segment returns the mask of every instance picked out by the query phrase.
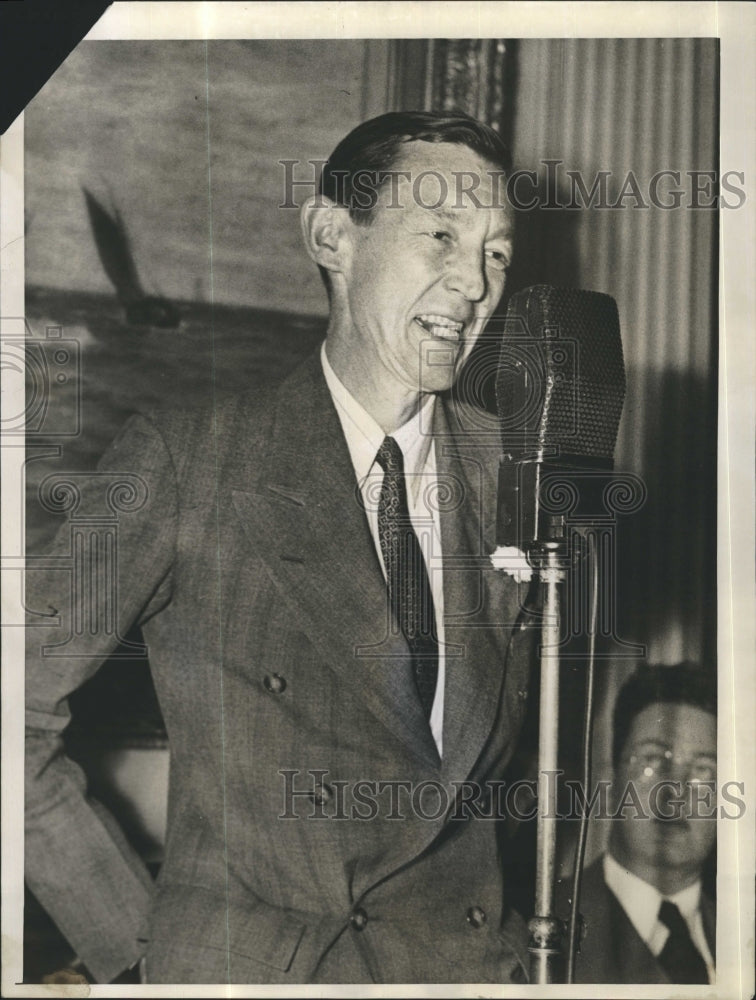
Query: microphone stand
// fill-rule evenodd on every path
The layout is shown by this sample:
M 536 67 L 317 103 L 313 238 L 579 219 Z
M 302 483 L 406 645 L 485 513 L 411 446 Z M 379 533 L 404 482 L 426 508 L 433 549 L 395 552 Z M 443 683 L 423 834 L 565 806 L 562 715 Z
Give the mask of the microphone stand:
M 554 891 L 556 860 L 558 735 L 559 725 L 559 696 L 561 616 L 560 586 L 565 580 L 565 541 L 535 541 L 527 554 L 545 587 L 540 656 L 541 667 L 538 768 L 537 849 L 535 916 L 529 921 L 530 983 L 545 984 L 556 982 L 555 971 L 557 960 L 561 955 L 562 922 L 554 914 Z

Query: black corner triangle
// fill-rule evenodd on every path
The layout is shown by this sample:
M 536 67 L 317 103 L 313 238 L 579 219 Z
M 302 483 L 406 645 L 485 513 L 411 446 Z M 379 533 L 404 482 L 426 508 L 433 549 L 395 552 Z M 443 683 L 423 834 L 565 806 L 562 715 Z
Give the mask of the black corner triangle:
M 11 0 L 0 4 L 0 134 L 4 133 L 102 15 L 110 4 L 101 0 L 80 0 L 65 3 L 53 0 Z

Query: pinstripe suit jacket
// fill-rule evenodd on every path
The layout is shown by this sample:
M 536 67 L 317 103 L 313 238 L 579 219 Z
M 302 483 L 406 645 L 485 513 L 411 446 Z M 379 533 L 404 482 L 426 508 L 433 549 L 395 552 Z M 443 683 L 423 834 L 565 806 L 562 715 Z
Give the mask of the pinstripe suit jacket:
M 165 860 L 156 887 L 109 814 L 87 796 L 83 777 L 60 752 L 60 733 L 68 721 L 66 696 L 96 670 L 115 640 L 95 629 L 42 657 L 40 647 L 61 641 L 75 613 L 66 571 L 71 538 L 63 529 L 54 550 L 64 571 L 30 572 L 27 584 L 29 616 L 26 870 L 30 886 L 100 982 L 108 980 L 146 951 L 148 981 L 189 983 L 384 982 L 503 982 L 524 980 L 524 928 L 509 904 L 497 854 L 496 823 L 466 810 L 444 809 L 464 782 L 497 780 L 512 752 L 522 720 L 534 634 L 523 625 L 517 584 L 489 567 L 494 533 L 496 452 L 490 417 L 446 399 L 434 408 L 448 645 L 442 762 L 414 689 L 407 647 L 389 626 L 385 587 L 339 423 L 315 354 L 277 388 L 255 399 L 234 399 L 208 412 L 133 418 L 108 451 L 76 509 L 92 508 L 94 494 L 123 473 L 137 477 L 142 494 L 118 520 L 116 608 L 120 632 L 136 621 L 143 631 L 172 752 Z

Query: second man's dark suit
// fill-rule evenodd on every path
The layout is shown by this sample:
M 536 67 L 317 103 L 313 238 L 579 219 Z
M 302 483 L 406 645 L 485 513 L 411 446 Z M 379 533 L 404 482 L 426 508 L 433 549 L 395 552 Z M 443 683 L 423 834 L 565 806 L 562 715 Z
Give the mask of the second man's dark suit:
M 584 871 L 580 900 L 580 910 L 584 917 L 584 932 L 576 962 L 575 982 L 602 984 L 638 984 L 669 983 L 670 979 L 638 933 L 624 909 L 604 880 L 603 859 L 600 858 Z M 700 905 L 704 931 L 710 951 L 715 954 L 715 908 L 712 900 L 702 893 Z M 558 885 L 557 897 L 560 916 L 567 920 L 569 913 L 569 881 Z

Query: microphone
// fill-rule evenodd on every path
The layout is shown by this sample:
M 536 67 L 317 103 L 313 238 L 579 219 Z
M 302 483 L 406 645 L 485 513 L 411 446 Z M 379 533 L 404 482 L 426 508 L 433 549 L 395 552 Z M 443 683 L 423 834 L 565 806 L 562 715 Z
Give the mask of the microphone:
M 567 515 L 579 526 L 605 514 L 601 498 L 613 471 L 613 456 L 626 388 L 617 305 L 612 297 L 596 292 L 537 285 L 516 293 L 510 301 L 505 320 L 496 380 L 496 397 L 502 446 L 497 517 L 497 543 L 527 551 L 534 543 L 563 540 Z

